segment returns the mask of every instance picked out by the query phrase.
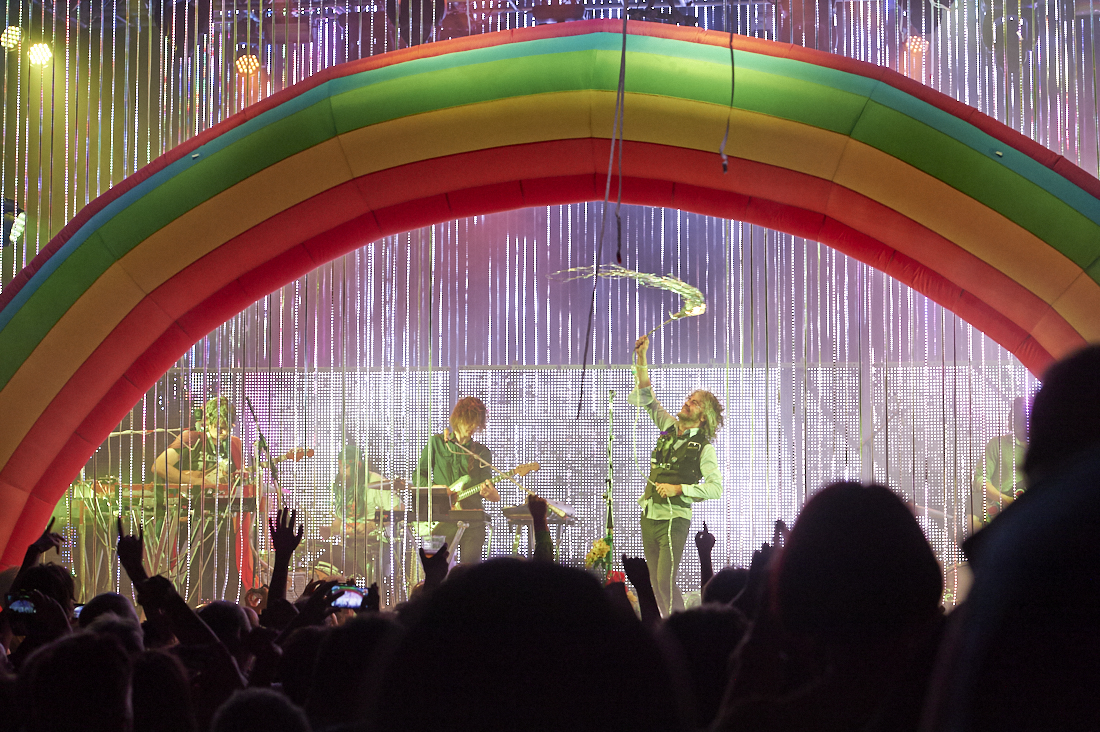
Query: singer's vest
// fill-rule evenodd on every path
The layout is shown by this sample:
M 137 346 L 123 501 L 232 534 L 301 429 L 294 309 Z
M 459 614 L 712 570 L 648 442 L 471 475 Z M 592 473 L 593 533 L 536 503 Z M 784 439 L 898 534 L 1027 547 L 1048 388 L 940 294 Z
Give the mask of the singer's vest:
M 703 447 L 710 443 L 699 430 L 676 447 L 675 443 L 680 439 L 675 424 L 660 435 L 651 456 L 650 480 L 644 498 L 659 497 L 653 484 L 658 483 L 685 484 L 697 484 L 702 481 L 701 454 Z

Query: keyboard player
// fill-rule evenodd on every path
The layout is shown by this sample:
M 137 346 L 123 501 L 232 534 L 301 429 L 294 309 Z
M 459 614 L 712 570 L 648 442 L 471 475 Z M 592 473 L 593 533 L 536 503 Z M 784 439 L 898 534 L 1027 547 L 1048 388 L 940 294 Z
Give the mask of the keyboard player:
M 253 562 L 251 548 L 252 515 L 250 511 L 233 513 L 231 503 L 244 482 L 243 441 L 231 433 L 237 417 L 234 405 L 227 397 L 213 397 L 195 412 L 195 429 L 183 431 L 154 462 L 154 472 L 158 478 L 156 493 L 158 531 L 162 526 L 167 505 L 166 485 L 187 486 L 186 503 L 181 489 L 181 511 L 190 508 L 190 543 L 185 529 L 175 542 L 177 551 L 190 553 L 191 578 L 189 582 L 188 600 L 194 603 L 216 599 L 234 599 L 253 585 Z M 176 536 L 175 528 L 170 526 L 169 535 Z M 180 515 L 181 526 L 188 516 Z

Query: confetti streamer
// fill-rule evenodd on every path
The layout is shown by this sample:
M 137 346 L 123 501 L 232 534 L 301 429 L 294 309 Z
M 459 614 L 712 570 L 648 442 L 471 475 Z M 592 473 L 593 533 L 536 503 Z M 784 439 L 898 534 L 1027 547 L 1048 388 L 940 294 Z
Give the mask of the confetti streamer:
M 633 279 L 645 286 L 671 291 L 681 296 L 682 307 L 665 321 L 651 330 L 645 335 L 650 335 L 674 320 L 701 315 L 706 311 L 705 299 L 700 290 L 673 276 L 664 276 L 632 270 L 613 264 L 608 264 L 597 267 L 589 266 L 578 267 L 556 272 L 554 277 L 562 277 L 563 281 L 569 281 L 591 277 L 594 275 L 609 278 L 622 278 Z

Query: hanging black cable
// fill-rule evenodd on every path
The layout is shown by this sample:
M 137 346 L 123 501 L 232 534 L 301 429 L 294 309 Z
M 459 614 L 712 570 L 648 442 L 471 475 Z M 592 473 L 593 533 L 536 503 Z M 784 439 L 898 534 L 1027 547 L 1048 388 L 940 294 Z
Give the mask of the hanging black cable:
M 591 343 L 596 295 L 599 280 L 598 275 L 606 226 L 606 213 L 609 202 L 611 179 L 614 167 L 616 143 L 619 147 L 618 200 L 616 215 L 618 226 L 619 248 L 617 255 L 621 263 L 621 220 L 619 213 L 622 196 L 622 144 L 623 110 L 625 91 L 625 72 L 627 37 L 627 16 L 624 6 L 621 56 L 616 101 L 616 111 L 614 119 L 607 177 L 605 184 L 605 192 L 597 250 L 594 257 L 593 276 L 593 287 L 591 297 L 582 367 L 577 416 L 579 420 L 583 404 L 586 370 Z
M 727 0 L 724 4 L 729 33 L 729 41 L 728 45 L 730 54 L 731 76 L 731 87 L 730 102 L 725 130 L 722 142 L 719 149 L 719 154 L 721 159 L 723 172 L 725 175 L 728 171 L 728 157 L 725 151 L 728 141 L 729 136 L 734 98 L 736 76 L 733 44 L 734 28 L 730 6 Z

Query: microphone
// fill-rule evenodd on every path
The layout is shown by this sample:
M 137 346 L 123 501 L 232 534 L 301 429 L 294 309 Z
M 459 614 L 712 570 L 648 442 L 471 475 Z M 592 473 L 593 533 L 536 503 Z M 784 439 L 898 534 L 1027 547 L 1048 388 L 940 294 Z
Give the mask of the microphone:
M 609 391 L 609 402 L 613 402 L 614 398 L 616 394 L 615 390 L 611 389 Z

